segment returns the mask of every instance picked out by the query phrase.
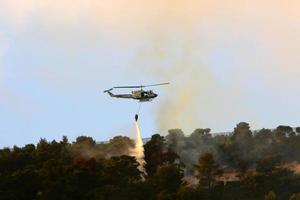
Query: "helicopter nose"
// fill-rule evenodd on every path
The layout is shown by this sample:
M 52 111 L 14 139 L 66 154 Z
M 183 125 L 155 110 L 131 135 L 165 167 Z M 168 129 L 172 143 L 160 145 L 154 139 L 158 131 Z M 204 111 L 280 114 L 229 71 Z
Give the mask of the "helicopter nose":
M 158 95 L 159 94 L 154 94 L 154 97 L 157 97 Z

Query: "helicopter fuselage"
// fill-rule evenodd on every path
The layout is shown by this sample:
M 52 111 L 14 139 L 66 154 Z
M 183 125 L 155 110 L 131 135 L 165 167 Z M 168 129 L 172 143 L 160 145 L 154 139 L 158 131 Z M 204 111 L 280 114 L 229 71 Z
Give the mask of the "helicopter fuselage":
M 131 94 L 114 94 L 109 90 L 105 91 L 112 97 L 118 98 L 131 99 L 139 100 L 141 102 L 146 102 L 151 101 L 158 96 L 158 95 L 151 90 L 147 91 L 141 90 L 136 90 L 131 92 Z
M 158 96 L 158 95 L 151 90 L 143 90 L 143 88 L 147 87 L 151 87 L 165 85 L 170 84 L 168 83 L 161 83 L 157 84 L 148 85 L 132 86 L 121 86 L 113 87 L 110 89 L 104 91 L 104 93 L 108 93 L 111 97 L 120 98 L 131 99 L 138 100 L 141 102 L 147 102 L 152 100 Z M 130 93 L 132 94 L 113 94 L 111 91 L 114 89 L 122 89 L 124 88 L 140 88 L 139 90 L 135 90 Z
M 132 91 L 132 98 L 137 100 L 144 101 L 150 101 L 158 96 L 158 95 L 151 90 L 147 91 L 141 90 L 135 90 L 137 91 Z

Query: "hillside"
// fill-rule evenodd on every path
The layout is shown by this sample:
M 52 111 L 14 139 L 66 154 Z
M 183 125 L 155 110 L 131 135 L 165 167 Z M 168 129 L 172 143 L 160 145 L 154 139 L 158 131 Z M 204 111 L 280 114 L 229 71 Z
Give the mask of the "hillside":
M 298 199 L 300 195 L 300 177 L 299 173 L 300 151 L 300 141 L 299 128 L 294 129 L 288 126 L 280 126 L 273 130 L 262 129 L 253 133 L 248 123 L 242 122 L 235 127 L 232 133 L 224 135 L 210 135 L 210 129 L 197 129 L 187 136 L 179 129 L 170 130 L 167 136 L 156 134 L 144 145 L 145 165 L 146 173 L 139 170 L 139 164 L 134 157 L 130 156 L 135 144 L 130 138 L 122 136 L 115 137 L 106 143 L 96 143 L 92 137 L 80 136 L 73 142 L 69 142 L 65 136 L 61 141 L 47 141 L 42 138 L 37 145 L 29 144 L 22 147 L 4 148 L 0 150 L 0 199 L 107 199 L 111 200 L 128 199 L 156 199 L 160 200 L 165 199 L 191 200 L 196 199 L 229 199 L 255 200 L 260 199 Z

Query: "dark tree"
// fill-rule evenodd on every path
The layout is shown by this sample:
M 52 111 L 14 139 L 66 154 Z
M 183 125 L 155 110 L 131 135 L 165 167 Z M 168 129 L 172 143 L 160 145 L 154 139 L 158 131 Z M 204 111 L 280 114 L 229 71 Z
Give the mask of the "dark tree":
M 158 191 L 165 191 L 169 193 L 175 193 L 179 188 L 182 183 L 182 179 L 184 176 L 182 169 L 175 165 L 164 165 L 157 170 L 157 172 L 154 177 L 156 187 L 160 190 Z
M 222 171 L 216 163 L 215 161 L 212 153 L 205 153 L 199 157 L 198 165 L 195 165 L 196 173 L 197 171 L 197 176 L 199 179 L 199 185 L 204 188 L 210 190 L 213 188 L 216 181 L 216 178 L 221 175 L 222 175 Z
M 177 162 L 178 164 L 180 163 L 178 159 L 179 159 L 178 155 L 172 151 L 168 148 L 166 146 L 164 137 L 163 137 L 158 134 L 156 134 L 152 136 L 151 140 L 147 142 L 144 146 L 144 150 L 146 165 L 145 164 L 146 171 L 149 176 L 154 176 L 154 175 L 159 167 L 166 164 L 172 164 Z

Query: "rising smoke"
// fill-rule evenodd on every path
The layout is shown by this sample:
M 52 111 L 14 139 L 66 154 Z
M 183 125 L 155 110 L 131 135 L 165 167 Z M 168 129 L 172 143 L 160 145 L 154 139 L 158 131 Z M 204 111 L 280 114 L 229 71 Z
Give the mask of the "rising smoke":
M 158 127 L 160 132 L 165 132 L 169 129 L 174 128 L 181 128 L 190 134 L 195 127 L 213 127 L 219 130 L 224 130 L 230 121 L 238 116 L 241 118 L 246 117 L 251 121 L 256 118 L 254 112 L 249 110 L 247 106 L 243 106 L 247 101 L 240 89 L 235 83 L 231 83 L 225 84 L 218 80 L 218 78 L 211 67 L 207 63 L 206 59 L 201 54 L 202 50 L 196 42 L 197 35 L 191 33 L 192 29 L 186 33 L 180 34 L 173 38 L 168 37 L 170 33 L 160 33 L 164 36 L 159 36 L 153 40 L 160 44 L 159 47 L 155 46 L 151 46 L 142 50 L 143 60 L 147 54 L 150 65 L 146 64 L 149 68 L 148 72 L 162 80 L 166 80 L 172 83 L 166 87 L 159 98 L 158 107 L 154 110 Z M 161 44 L 160 42 L 155 40 L 161 40 Z
M 271 109 L 275 107 L 286 107 L 285 99 L 289 99 L 289 105 L 296 105 L 299 100 L 299 90 L 298 78 L 300 73 L 299 64 L 299 14 L 300 3 L 296 1 L 261 1 L 255 0 L 246 3 L 242 1 L 234 0 L 224 1 L 204 0 L 170 1 L 146 0 L 142 2 L 135 0 L 124 1 L 120 0 L 112 1 L 107 0 L 75 1 L 68 0 L 54 1 L 47 0 L 41 1 L 35 0 L 19 1 L 14 0 L 0 2 L 0 21 L 10 25 L 12 31 L 16 31 L 16 34 L 3 34 L 7 37 L 19 34 L 26 39 L 38 38 L 66 52 L 64 59 L 68 56 L 69 52 L 78 51 L 84 47 L 93 51 L 95 46 L 102 46 L 106 50 L 114 46 L 121 51 L 107 52 L 115 58 L 121 59 L 120 55 L 130 55 L 121 62 L 135 78 L 146 72 L 146 78 L 153 75 L 147 82 L 151 82 L 156 78 L 161 81 L 168 81 L 172 83 L 164 93 L 155 111 L 155 115 L 158 128 L 164 131 L 175 126 L 182 128 L 191 134 L 191 127 L 211 127 L 215 131 L 222 131 L 227 130 L 240 120 L 250 122 L 256 129 L 265 126 L 274 127 L 278 124 L 283 123 L 289 124 L 294 123 L 287 116 L 293 112 L 291 108 L 279 111 Z M 78 84 L 90 87 L 94 84 L 90 76 L 96 73 L 95 80 L 106 71 L 99 63 L 87 69 L 88 65 L 76 65 L 78 62 L 62 66 L 58 63 L 41 64 L 41 70 L 33 70 L 33 77 L 41 77 L 42 81 L 60 79 L 62 86 L 67 84 L 78 89 Z M 268 112 L 279 117 L 276 121 L 268 121 Z M 279 97 L 277 93 L 284 93 L 284 99 Z M 116 68 L 115 62 L 107 68 Z M 69 60 L 74 60 L 79 56 L 71 56 Z M 24 36 L 28 28 L 34 28 Z M 132 64 L 136 69 L 130 71 Z M 82 80 L 83 74 L 87 79 Z
M 293 104 L 297 104 L 295 98 L 299 99 L 291 88 L 298 91 L 296 81 L 300 71 L 298 67 L 299 61 L 295 54 L 299 48 L 299 43 L 293 40 L 300 32 L 298 27 L 294 33 L 291 27 L 295 27 L 298 21 L 294 10 L 279 3 L 273 4 L 255 1 L 246 5 L 237 1 L 232 1 L 231 7 L 220 2 L 200 1 L 186 1 L 181 3 L 177 2 L 170 10 L 166 10 L 161 20 L 156 23 L 152 24 L 150 32 L 147 36 L 147 42 L 141 47 L 137 57 L 136 65 L 140 72 L 145 72 L 152 75 L 161 81 L 167 81 L 172 82 L 160 97 L 158 106 L 154 113 L 159 131 L 164 133 L 171 128 L 183 128 L 189 135 L 194 127 L 211 127 L 215 131 L 226 131 L 240 120 L 250 122 L 254 128 L 261 128 L 265 126 L 275 127 L 278 123 L 292 123 L 288 118 L 290 111 L 286 110 L 278 112 L 273 108 L 285 106 L 282 98 L 277 95 L 281 92 L 292 98 Z M 270 113 L 280 117 L 271 121 L 268 115 Z M 275 47 L 279 42 L 282 49 Z M 270 13 L 269 9 L 279 11 Z M 299 7 L 299 2 L 293 6 Z M 275 80 L 283 80 L 279 82 Z
M 116 54 L 125 55 L 129 54 L 133 61 L 122 60 L 128 69 L 128 74 L 145 78 L 141 75 L 146 72 L 147 82 L 152 82 L 154 78 L 172 83 L 161 93 L 154 113 L 160 134 L 171 128 L 182 128 L 188 136 L 195 127 L 211 127 L 214 131 L 226 131 L 240 120 L 250 122 L 255 129 L 263 126 L 272 127 L 282 123 L 294 125 L 297 121 L 297 117 L 287 118 L 299 112 L 299 73 L 299 32 L 299 1 L 261 1 L 255 0 L 246 3 L 238 0 L 220 1 L 209 0 L 165 1 L 142 1 L 133 0 L 125 1 L 119 0 L 115 1 L 103 0 L 80 1 L 64 0 L 59 1 L 47 0 L 42 1 L 36 0 L 18 1 L 12 0 L 0 2 L 0 21 L 12 28 L 3 36 L 12 41 L 17 38 L 9 38 L 15 35 L 30 41 L 38 38 L 42 41 L 48 41 L 44 46 L 53 45 L 65 52 L 64 60 L 75 60 L 76 56 L 66 59 L 72 49 L 94 51 L 93 47 L 100 46 L 106 50 L 115 44 L 120 50 Z M 59 62 L 48 65 L 44 63 L 36 67 L 32 76 L 51 81 L 61 77 L 62 85 L 68 84 L 77 89 L 79 83 L 86 88 L 96 84 L 91 83 L 90 74 L 95 74 L 98 81 L 98 74 L 103 74 L 106 70 L 97 63 L 87 70 L 87 65 L 72 65 L 77 63 L 69 63 L 67 67 Z M 107 51 L 119 60 L 120 56 Z M 47 76 L 53 72 L 55 79 Z M 270 122 L 271 115 L 277 118 Z M 116 68 L 114 61 L 110 68 Z M 82 81 L 84 73 L 87 78 Z M 133 65 L 135 70 L 129 67 Z

